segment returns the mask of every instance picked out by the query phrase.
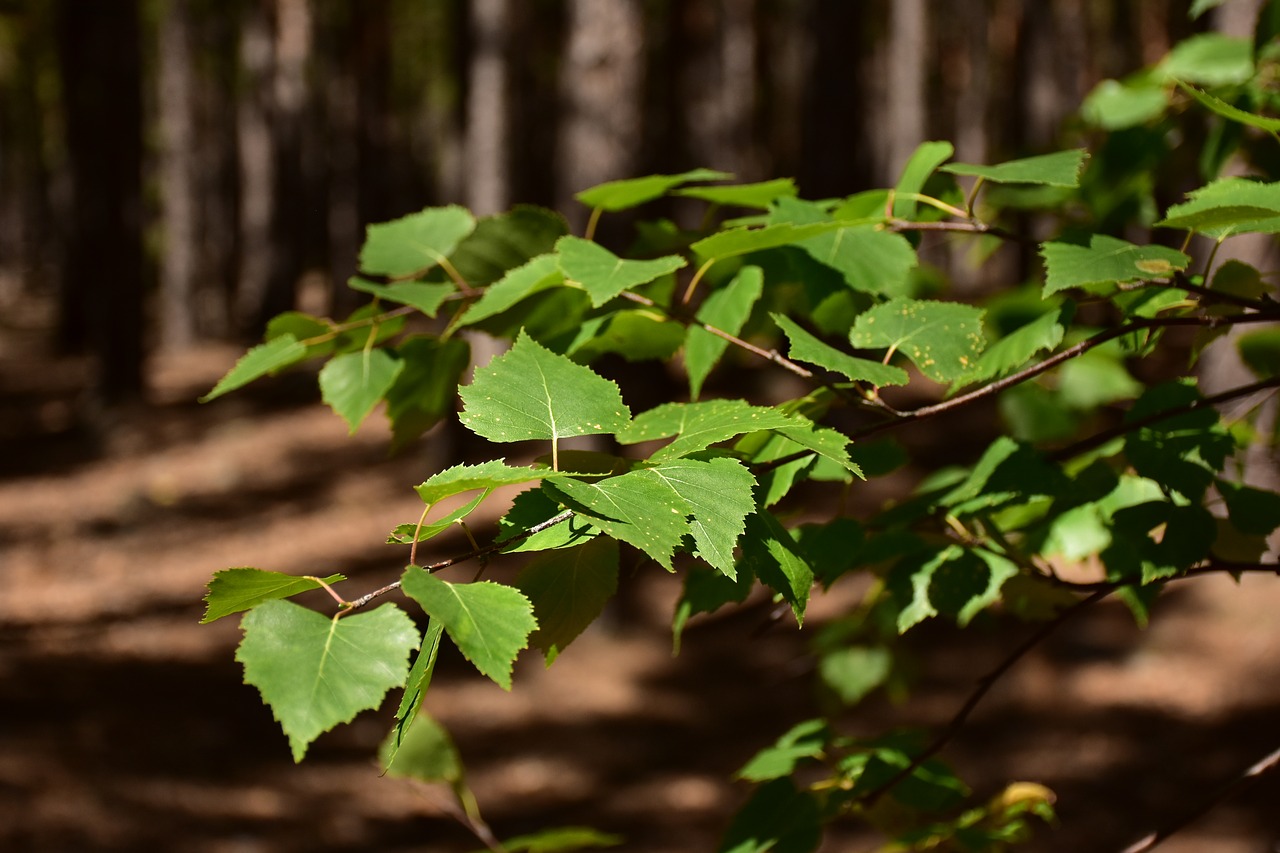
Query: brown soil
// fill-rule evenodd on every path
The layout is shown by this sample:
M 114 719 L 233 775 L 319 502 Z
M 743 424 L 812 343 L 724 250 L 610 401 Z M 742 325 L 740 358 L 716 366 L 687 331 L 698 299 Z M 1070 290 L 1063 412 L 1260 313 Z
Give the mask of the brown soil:
M 239 635 L 235 618 L 200 627 L 204 585 L 215 570 L 245 564 L 292 573 L 344 572 L 357 595 L 396 576 L 404 550 L 380 544 L 391 526 L 415 518 L 421 506 L 410 486 L 473 450 L 457 438 L 438 433 L 404 456 L 387 458 L 385 433 L 375 417 L 352 439 L 339 419 L 312 399 L 307 378 L 276 380 L 202 408 L 192 402 L 235 357 L 231 349 L 205 350 L 165 361 L 155 372 L 150 405 L 91 430 L 76 426 L 83 364 L 0 351 L 0 542 L 4 582 L 0 608 L 0 849 L 18 851 L 152 850 L 217 851 L 466 851 L 481 845 L 448 816 L 443 792 L 379 776 L 370 759 L 387 729 L 387 713 L 369 714 L 318 741 L 302 765 L 292 764 L 285 739 L 232 657 Z M 670 654 L 669 618 L 678 582 L 652 566 L 638 566 L 628 579 L 626 604 L 573 645 L 551 668 L 522 659 L 509 695 L 446 655 L 426 703 L 457 740 L 485 815 L 500 837 L 558 825 L 589 825 L 625 836 L 627 851 L 709 851 L 747 789 L 728 778 L 753 752 L 814 710 L 804 650 L 812 631 L 770 625 L 767 601 L 692 626 L 679 658 Z M 994 690 L 945 754 L 983 798 L 1014 778 L 1039 780 L 1057 792 L 1060 825 L 1029 848 L 1050 851 L 1113 851 L 1192 808 L 1280 743 L 1280 583 L 1259 575 L 1238 586 L 1223 577 L 1187 582 L 1162 599 L 1151 629 L 1142 634 L 1117 604 L 1099 604 L 1023 660 Z M 947 721 L 975 682 L 1030 630 L 1011 621 L 995 620 L 962 634 L 938 624 L 915 631 L 919 684 L 905 706 L 874 698 L 847 716 L 848 731 L 871 734 L 903 721 L 934 727 Z M 1280 774 L 1272 774 L 1177 835 L 1162 850 L 1255 853 L 1280 849 Z M 874 840 L 852 827 L 831 832 L 824 851 L 874 850 Z M 815 624 L 854 592 L 841 586 L 813 608 Z M 456 538 L 433 549 L 442 557 L 465 548 Z

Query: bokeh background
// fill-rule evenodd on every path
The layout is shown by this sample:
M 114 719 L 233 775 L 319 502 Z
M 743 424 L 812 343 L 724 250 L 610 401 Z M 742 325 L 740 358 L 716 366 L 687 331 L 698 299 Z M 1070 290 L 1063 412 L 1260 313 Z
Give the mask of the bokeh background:
M 391 459 L 386 430 L 372 420 L 354 437 L 318 402 L 312 375 L 279 376 L 204 408 L 194 403 L 280 310 L 343 315 L 359 303 L 347 287 L 366 225 L 434 205 L 459 202 L 484 215 L 524 202 L 556 207 L 580 230 L 586 214 L 572 194 L 603 180 L 708 166 L 751 180 L 793 175 L 808 199 L 890 185 L 917 142 L 949 138 L 963 162 L 993 162 L 1089 141 L 1074 112 L 1096 83 L 1157 62 L 1176 41 L 1198 30 L 1250 33 L 1258 2 L 1233 0 L 1192 21 L 1186 0 L 2 0 L 0 7 L 0 845 L 4 850 L 468 850 L 480 845 L 453 821 L 442 793 L 379 777 L 370 760 L 387 724 L 375 714 L 319 741 L 302 767 L 291 765 L 283 737 L 234 662 L 235 620 L 197 628 L 203 585 L 214 570 L 244 564 L 297 573 L 343 572 L 369 589 L 398 573 L 404 555 L 378 543 L 421 508 L 410 486 L 474 450 L 445 427 Z M 770 630 L 767 602 L 692 627 L 679 658 L 670 657 L 669 621 L 676 582 L 636 570 L 625 604 L 553 666 L 522 665 L 511 697 L 446 659 L 427 705 L 455 733 L 486 816 L 501 835 L 578 822 L 623 834 L 633 850 L 708 850 L 746 790 L 727 779 L 754 751 L 813 710 L 803 634 Z M 1214 579 L 1168 597 L 1167 612 L 1142 636 L 1122 610 L 1101 606 L 1018 668 L 947 754 L 982 795 L 1017 777 L 1042 780 L 1059 792 L 1062 827 L 1034 850 L 1116 850 L 1268 751 L 1280 689 L 1273 626 L 1278 600 L 1263 580 L 1249 595 Z M 853 732 L 875 732 L 896 721 L 938 724 L 1024 628 L 1000 624 L 958 637 L 940 625 L 917 631 L 918 689 L 907 706 L 875 697 L 849 717 Z M 1259 852 L 1280 840 L 1280 791 L 1271 783 L 1219 809 L 1167 849 Z M 1027 258 L 993 265 L 989 285 L 1020 280 Z M 861 850 L 874 842 L 852 828 L 824 849 Z M 628 221 L 607 218 L 600 239 L 625 246 Z M 853 510 L 870 510 L 891 495 L 871 488 L 855 495 Z

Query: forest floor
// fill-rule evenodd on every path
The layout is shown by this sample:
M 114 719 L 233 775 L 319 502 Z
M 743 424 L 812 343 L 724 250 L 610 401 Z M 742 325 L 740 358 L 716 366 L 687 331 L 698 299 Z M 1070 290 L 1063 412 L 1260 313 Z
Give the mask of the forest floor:
M 395 578 L 406 559 L 403 549 L 380 544 L 394 525 L 416 519 L 421 506 L 411 486 L 467 455 L 468 448 L 438 434 L 393 459 L 378 414 L 350 439 L 343 422 L 316 402 L 305 377 L 283 378 L 202 407 L 194 403 L 236 356 L 230 348 L 205 349 L 156 364 L 149 404 L 93 432 L 75 427 L 85 365 L 0 347 L 0 847 L 7 851 L 468 851 L 482 846 L 448 815 L 443 791 L 379 776 L 371 758 L 388 729 L 387 713 L 369 714 L 318 740 L 302 765 L 292 764 L 285 739 L 233 657 L 239 634 L 235 617 L 199 626 L 205 584 L 217 569 L 246 565 L 292 573 L 345 573 L 352 596 Z M 548 670 L 534 655 L 521 660 L 509 695 L 446 654 L 425 704 L 457 740 L 484 815 L 501 838 L 549 826 L 588 825 L 625 837 L 621 850 L 710 851 L 747 789 L 729 778 L 754 752 L 814 710 L 804 653 L 817 625 L 855 592 L 838 584 L 802 631 L 770 621 L 767 601 L 696 622 L 687 632 L 680 657 L 671 655 L 670 616 L 679 581 L 649 564 L 629 573 L 624 606 L 582 637 Z M 984 799 L 1015 778 L 1039 781 L 1056 791 L 1059 825 L 1038 835 L 1030 851 L 1110 851 L 1188 812 L 1280 743 L 1280 582 L 1256 575 L 1239 586 L 1220 576 L 1178 584 L 1159 602 L 1152 628 L 1139 632 L 1122 606 L 1108 601 L 1092 607 L 1017 664 L 943 754 Z M 981 677 L 1032 629 L 1000 617 L 966 633 L 931 624 L 909 635 L 918 659 L 915 689 L 904 705 L 873 697 L 844 718 L 849 732 L 872 734 L 901 721 L 935 727 L 945 724 Z M 1280 851 L 1280 774 L 1273 774 L 1203 817 L 1161 848 L 1171 853 Z M 825 851 L 872 851 L 876 840 L 853 827 L 831 833 Z M 433 551 L 444 557 L 465 549 L 463 541 L 445 539 Z

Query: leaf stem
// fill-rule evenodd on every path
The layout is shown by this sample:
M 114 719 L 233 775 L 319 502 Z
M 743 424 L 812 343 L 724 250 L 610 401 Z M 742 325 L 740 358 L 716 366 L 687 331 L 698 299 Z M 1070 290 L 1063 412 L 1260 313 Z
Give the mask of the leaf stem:
M 603 208 L 597 206 L 592 209 L 584 232 L 584 239 L 589 240 L 594 240 L 594 235 L 603 212 Z
M 695 273 L 684 293 L 681 300 L 681 305 L 688 305 L 697 286 L 711 266 L 716 262 L 717 258 L 711 258 L 702 264 Z

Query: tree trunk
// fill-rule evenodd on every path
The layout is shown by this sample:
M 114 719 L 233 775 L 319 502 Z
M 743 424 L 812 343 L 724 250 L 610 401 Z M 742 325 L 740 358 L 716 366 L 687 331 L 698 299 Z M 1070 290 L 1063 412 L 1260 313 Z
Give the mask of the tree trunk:
M 158 37 L 158 109 L 162 149 L 159 163 L 164 243 L 160 259 L 161 337 L 165 349 L 182 349 L 195 341 L 197 331 L 196 273 L 198 256 L 195 122 L 196 110 L 191 31 L 192 25 L 188 0 L 170 0 L 163 7 Z
M 916 147 L 928 138 L 927 114 L 928 102 L 927 84 L 929 68 L 928 32 L 924 0 L 894 0 L 890 4 L 889 31 L 887 41 L 886 80 L 890 81 L 890 88 L 882 94 L 887 121 L 885 138 L 887 146 L 882 155 L 883 174 L 887 183 L 894 183 Z
M 85 347 L 96 357 L 95 389 L 104 404 L 111 405 L 139 399 L 143 393 L 144 263 L 142 244 L 142 115 L 139 8 L 133 0 L 97 0 L 91 4 L 62 0 L 57 8 L 59 49 L 65 107 L 66 147 L 72 183 L 72 202 L 62 292 L 61 341 L 76 350 Z
M 495 214 L 505 209 L 510 203 L 509 148 L 509 100 L 508 57 L 511 9 L 511 0 L 472 0 L 469 7 L 472 36 L 467 100 L 466 155 L 466 205 L 478 216 Z
M 796 173 L 805 196 L 813 198 L 848 194 L 865 187 L 880 176 L 873 172 L 874 154 L 870 147 L 867 115 L 869 100 L 863 81 L 874 73 L 870 65 L 860 58 L 865 54 L 864 21 L 867 14 L 863 4 L 837 0 L 816 0 L 810 8 L 806 52 L 811 59 L 804 89 L 800 159 Z
M 642 123 L 640 110 L 644 71 L 644 23 L 639 0 L 569 0 L 566 41 L 560 83 L 564 111 L 561 117 L 557 164 L 558 184 L 557 207 L 567 215 L 575 231 L 582 232 L 588 213 L 573 197 L 574 193 L 604 181 L 632 177 L 637 164 Z
M 756 105 L 756 40 L 754 0 L 701 0 L 681 6 L 685 33 L 681 91 L 691 163 L 731 172 L 744 180 L 758 179 L 753 129 Z

